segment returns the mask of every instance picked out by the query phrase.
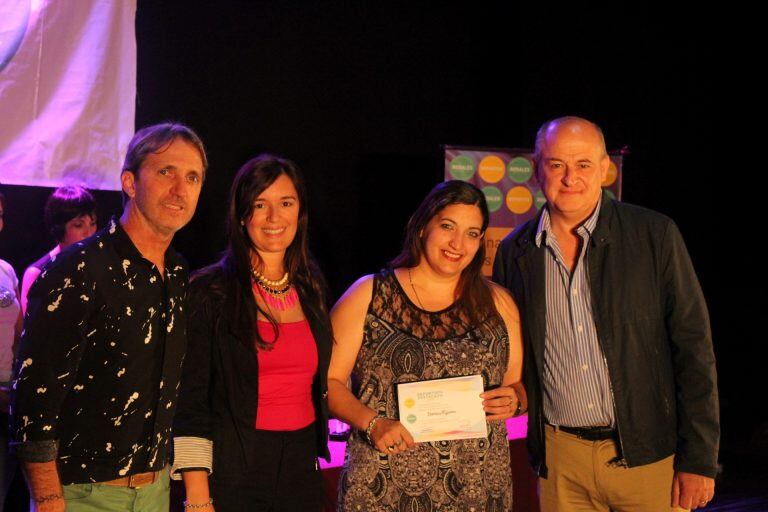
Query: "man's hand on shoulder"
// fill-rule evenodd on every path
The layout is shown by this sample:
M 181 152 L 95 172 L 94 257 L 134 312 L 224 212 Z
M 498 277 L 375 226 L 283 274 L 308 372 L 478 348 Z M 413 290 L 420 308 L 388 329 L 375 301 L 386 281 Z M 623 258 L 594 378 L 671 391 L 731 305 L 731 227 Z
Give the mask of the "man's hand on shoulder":
M 693 510 L 705 506 L 714 496 L 715 481 L 711 478 L 696 474 L 683 472 L 675 472 L 673 481 L 672 500 L 672 507 L 679 507 Z

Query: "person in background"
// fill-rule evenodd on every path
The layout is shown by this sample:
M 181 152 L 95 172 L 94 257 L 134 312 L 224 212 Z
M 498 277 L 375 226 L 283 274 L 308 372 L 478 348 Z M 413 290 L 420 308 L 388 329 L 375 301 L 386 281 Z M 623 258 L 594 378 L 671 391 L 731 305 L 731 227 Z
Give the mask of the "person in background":
M 49 232 L 57 243 L 49 252 L 28 267 L 23 274 L 21 290 L 21 301 L 22 311 L 26 312 L 27 295 L 32 284 L 40 274 L 44 266 L 54 258 L 65 248 L 94 234 L 97 228 L 96 215 L 96 203 L 92 194 L 85 188 L 78 186 L 64 186 L 56 189 L 49 197 L 45 205 L 44 214 L 45 225 Z
M 565 117 L 543 123 L 536 137 L 534 158 L 537 177 L 547 200 L 538 217 L 517 228 L 501 243 L 494 262 L 493 280 L 508 288 L 520 306 L 526 342 L 526 387 L 531 401 L 527 447 L 540 478 L 542 511 L 657 511 L 704 507 L 713 498 L 719 438 L 719 417 L 715 362 L 706 303 L 677 225 L 662 214 L 611 199 L 601 191 L 610 163 L 601 129 L 590 121 L 576 117 Z
M 171 476 L 183 479 L 186 492 L 185 509 L 192 511 L 218 512 L 253 511 L 320 511 L 323 503 L 322 479 L 316 457 L 329 458 L 327 443 L 327 371 L 331 347 L 331 330 L 325 304 L 325 286 L 323 276 L 310 254 L 308 244 L 308 207 L 303 177 L 294 162 L 265 153 L 247 162 L 238 172 L 232 185 L 227 213 L 228 246 L 220 261 L 194 274 L 190 286 L 188 335 L 188 351 L 184 364 L 178 409 L 174 425 L 174 462 Z
M 21 310 L 19 300 L 18 281 L 14 270 L 9 263 L 0 258 L 0 512 L 3 510 L 6 494 L 11 483 L 16 466 L 16 458 L 8 452 L 8 437 L 7 433 L 8 417 L 8 397 L 12 366 L 17 341 L 20 335 L 22 323 Z M 6 203 L 4 195 L 0 192 L 0 233 L 3 229 Z
M 81 244 L 70 246 L 49 263 L 30 289 L 12 392 L 11 426 L 12 444 L 22 465 L 32 500 L 38 512 L 83 512 L 104 511 L 163 512 L 169 509 L 169 485 L 167 465 L 170 459 L 171 428 L 186 345 L 186 298 L 188 283 L 186 262 L 169 246 L 176 232 L 192 220 L 208 165 L 202 142 L 190 128 L 177 123 L 164 123 L 139 129 L 129 144 L 121 174 L 124 204 L 121 218 L 112 218 L 107 226 Z
M 350 424 L 354 429 L 348 442 L 346 466 L 340 480 L 339 509 L 343 511 L 462 510 L 512 511 L 512 485 L 507 432 L 504 420 L 522 413 L 527 406 L 521 380 L 523 354 L 517 307 L 507 291 L 485 279 L 480 272 L 485 256 L 483 238 L 490 217 L 483 192 L 464 181 L 450 181 L 437 185 L 423 201 L 409 221 L 402 253 L 381 273 L 360 278 L 342 297 L 331 312 L 335 340 L 329 372 L 329 407 L 334 416 Z M 400 383 L 478 374 L 484 379 L 483 407 L 487 414 L 487 438 L 417 443 L 398 417 L 396 385 Z M 346 385 L 353 371 L 359 386 L 354 394 Z

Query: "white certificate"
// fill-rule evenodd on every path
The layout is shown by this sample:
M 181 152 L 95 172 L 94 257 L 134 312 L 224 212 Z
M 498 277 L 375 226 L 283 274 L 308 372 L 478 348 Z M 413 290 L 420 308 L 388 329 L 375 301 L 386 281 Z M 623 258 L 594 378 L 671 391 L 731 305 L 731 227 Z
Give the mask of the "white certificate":
M 397 386 L 399 414 L 400 421 L 411 434 L 416 442 L 425 442 L 487 437 L 486 415 L 483 409 L 481 394 L 484 390 L 482 377 L 478 375 L 466 376 L 408 383 L 402 383 Z

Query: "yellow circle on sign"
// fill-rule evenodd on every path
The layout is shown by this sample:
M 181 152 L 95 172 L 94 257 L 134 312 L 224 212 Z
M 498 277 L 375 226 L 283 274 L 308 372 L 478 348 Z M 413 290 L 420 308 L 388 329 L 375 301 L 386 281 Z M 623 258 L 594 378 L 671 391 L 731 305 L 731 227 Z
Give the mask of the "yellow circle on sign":
M 411 398 L 407 398 L 405 401 L 405 407 L 407 408 L 411 408 L 415 405 L 415 401 Z
M 609 167 L 607 171 L 605 180 L 602 182 L 602 186 L 611 186 L 615 182 L 617 178 L 618 172 L 617 168 L 613 161 L 610 161 Z
M 482 159 L 479 165 L 478 170 L 480 176 L 486 183 L 495 183 L 500 181 L 503 177 L 506 171 L 506 167 L 502 159 L 494 155 L 490 155 Z
M 528 188 L 521 186 L 516 186 L 509 190 L 506 196 L 506 205 L 510 211 L 516 214 L 523 214 L 530 210 L 533 204 L 533 195 Z

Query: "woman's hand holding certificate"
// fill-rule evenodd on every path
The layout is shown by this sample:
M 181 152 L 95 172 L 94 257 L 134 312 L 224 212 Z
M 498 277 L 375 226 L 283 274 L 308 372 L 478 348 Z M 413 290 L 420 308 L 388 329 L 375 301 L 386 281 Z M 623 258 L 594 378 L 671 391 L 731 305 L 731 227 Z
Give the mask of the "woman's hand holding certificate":
M 412 435 L 415 442 L 423 442 L 487 437 L 486 417 L 481 396 L 483 392 L 483 381 L 480 375 L 468 376 L 398 384 L 398 404 L 401 421 Z
M 398 400 L 401 423 L 412 435 L 415 442 L 419 442 L 486 437 L 487 433 L 486 421 L 503 420 L 520 414 L 527 409 L 527 398 L 521 385 L 514 384 L 484 391 L 482 377 L 477 375 L 398 384 Z

